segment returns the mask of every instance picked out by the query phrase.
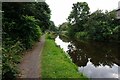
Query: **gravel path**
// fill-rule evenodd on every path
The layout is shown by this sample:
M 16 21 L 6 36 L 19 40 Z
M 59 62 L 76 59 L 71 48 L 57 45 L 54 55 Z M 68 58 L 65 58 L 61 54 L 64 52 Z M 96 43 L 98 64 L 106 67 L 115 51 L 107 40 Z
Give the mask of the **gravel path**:
M 20 67 L 21 75 L 20 73 L 20 78 L 40 78 L 41 76 L 41 71 L 40 66 L 41 68 L 40 62 L 41 62 L 40 57 L 45 41 L 45 35 L 43 35 L 40 40 L 40 42 L 38 42 L 34 45 L 36 46 L 33 46 L 33 49 L 29 51 L 27 51 L 27 52 L 24 56 L 22 61 L 19 66 Z

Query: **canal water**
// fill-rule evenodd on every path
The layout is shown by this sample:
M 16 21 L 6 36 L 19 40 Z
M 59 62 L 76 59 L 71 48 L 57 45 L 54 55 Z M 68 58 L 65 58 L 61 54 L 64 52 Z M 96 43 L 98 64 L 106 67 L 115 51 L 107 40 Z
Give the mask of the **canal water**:
M 78 71 L 83 73 L 85 75 L 90 78 L 119 78 L 120 74 L 119 72 L 120 66 L 120 45 L 117 43 L 111 43 L 105 42 L 107 43 L 100 42 L 80 41 L 70 40 L 57 36 L 55 40 L 56 44 L 60 46 L 60 48 L 61 48 L 67 53 L 65 54 L 69 54 L 70 58 L 71 58 L 73 63 L 75 63 L 78 67 Z

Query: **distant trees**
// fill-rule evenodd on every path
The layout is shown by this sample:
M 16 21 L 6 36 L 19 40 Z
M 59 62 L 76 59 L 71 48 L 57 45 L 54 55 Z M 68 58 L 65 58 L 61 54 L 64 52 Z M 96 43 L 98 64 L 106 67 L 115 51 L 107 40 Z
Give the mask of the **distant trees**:
M 53 21 L 50 21 L 50 23 L 49 30 L 52 31 L 56 32 L 57 31 L 57 27 L 55 25 Z
M 65 22 L 60 25 L 59 26 L 59 30 L 62 31 L 66 31 L 68 28 L 68 22 Z
M 108 41 L 119 41 L 120 39 L 120 35 L 119 37 L 120 33 L 119 28 L 120 24 L 119 23 L 116 19 L 116 14 L 115 10 L 108 12 L 109 11 L 103 12 L 100 10 L 98 10 L 92 13 L 89 12 L 89 8 L 90 9 L 87 3 L 85 2 L 78 2 L 74 4 L 73 5 L 72 10 L 69 16 L 68 17 L 68 22 L 69 24 L 67 32 L 68 30 L 68 36 L 70 36 L 79 39 L 85 39 L 89 40 L 88 39 L 92 40 L 103 41 L 107 40 Z

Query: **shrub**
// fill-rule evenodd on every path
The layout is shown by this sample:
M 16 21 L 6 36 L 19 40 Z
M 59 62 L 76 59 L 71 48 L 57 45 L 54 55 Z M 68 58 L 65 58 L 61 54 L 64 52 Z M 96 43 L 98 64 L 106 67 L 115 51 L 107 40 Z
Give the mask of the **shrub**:
M 22 21 L 23 25 L 19 26 L 21 27 L 17 29 L 21 32 L 17 35 L 19 35 L 19 37 L 26 48 L 27 49 L 31 48 L 34 42 L 39 40 L 39 39 L 42 34 L 42 32 L 40 28 L 37 24 L 37 20 L 32 16 L 23 16 L 22 19 L 21 23 Z
M 14 24 L 12 24 L 6 21 L 3 24 L 3 35 L 2 33 L 3 39 L 2 53 L 3 55 L 2 60 L 3 64 L 2 69 L 3 70 L 2 73 L 2 79 L 5 80 L 15 80 L 18 75 L 19 71 L 17 66 L 20 61 L 22 55 L 21 52 L 26 49 L 31 48 L 34 42 L 38 41 L 40 37 L 42 34 L 42 32 L 40 28 L 37 24 L 35 18 L 31 16 L 22 16 L 21 20 L 19 21 L 23 23 L 18 26 L 18 24 L 14 22 Z M 7 28 L 5 27 L 10 26 Z
M 76 38 L 79 39 L 85 39 L 87 36 L 87 32 L 77 32 L 75 35 Z
M 57 35 L 55 34 L 57 33 L 52 32 L 48 32 L 46 38 L 49 39 L 55 39 Z
M 21 58 L 20 55 L 22 54 L 20 54 L 24 49 L 19 41 L 15 42 L 16 41 L 7 41 L 7 39 L 5 43 L 3 40 L 2 58 L 2 63 L 3 61 L 2 66 L 2 80 L 15 80 L 16 77 L 19 72 L 18 69 L 17 65 L 19 62 Z M 9 46 L 5 46 L 5 44 L 6 44 L 9 43 Z M 10 40 L 9 38 L 8 40 Z

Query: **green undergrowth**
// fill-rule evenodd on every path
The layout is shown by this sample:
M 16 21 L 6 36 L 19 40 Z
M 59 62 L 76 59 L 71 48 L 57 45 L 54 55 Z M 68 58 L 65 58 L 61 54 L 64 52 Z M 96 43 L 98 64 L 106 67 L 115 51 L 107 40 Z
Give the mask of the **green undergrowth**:
M 49 39 L 48 36 L 48 34 L 46 40 L 44 47 L 42 55 L 42 63 L 41 61 L 42 67 L 42 77 L 43 79 L 48 78 L 78 78 L 76 79 L 81 78 L 80 80 L 87 80 L 87 79 L 83 74 L 78 72 L 77 67 L 74 63 L 72 63 L 70 59 L 69 60 L 68 56 L 65 55 L 65 52 L 56 45 L 53 39 Z

